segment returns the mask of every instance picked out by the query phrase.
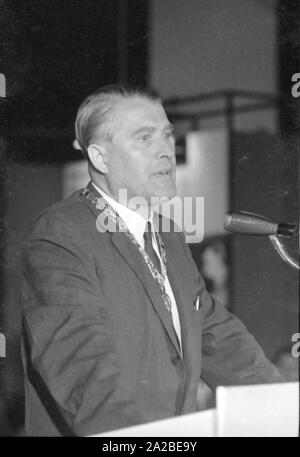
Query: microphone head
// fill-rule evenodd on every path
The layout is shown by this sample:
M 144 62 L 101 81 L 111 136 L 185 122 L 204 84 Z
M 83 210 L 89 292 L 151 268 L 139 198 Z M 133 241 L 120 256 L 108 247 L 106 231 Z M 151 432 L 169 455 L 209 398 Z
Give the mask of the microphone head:
M 225 212 L 224 221 L 224 229 L 230 231 L 230 229 L 232 221 L 232 213 L 227 212 L 226 214 Z
M 274 222 L 262 216 L 256 214 L 246 212 L 242 212 L 238 213 L 225 213 L 224 229 L 232 233 L 248 235 L 258 235 L 262 236 L 279 235 L 289 237 L 294 236 L 297 227 L 293 224 L 282 223 L 280 224 Z
M 256 214 L 244 212 L 238 213 L 226 213 L 225 218 L 224 228 L 232 233 L 244 235 L 275 235 L 277 231 L 278 224 L 271 221 L 262 216 Z

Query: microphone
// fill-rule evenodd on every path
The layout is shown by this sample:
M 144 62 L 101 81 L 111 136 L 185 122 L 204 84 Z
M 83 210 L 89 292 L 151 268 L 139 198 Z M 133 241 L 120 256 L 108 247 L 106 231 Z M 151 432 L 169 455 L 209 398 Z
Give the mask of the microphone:
M 226 213 L 225 216 L 224 227 L 228 232 L 244 235 L 254 235 L 263 236 L 278 235 L 286 237 L 291 237 L 295 235 L 296 228 L 295 224 L 285 223 L 277 223 L 272 221 L 268 219 L 263 216 L 248 212 L 242 211 L 238 213 Z

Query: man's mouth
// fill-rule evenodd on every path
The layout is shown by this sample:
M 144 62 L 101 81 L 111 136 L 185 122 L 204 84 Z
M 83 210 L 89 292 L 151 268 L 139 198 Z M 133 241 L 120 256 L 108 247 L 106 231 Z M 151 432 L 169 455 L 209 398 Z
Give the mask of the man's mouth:
M 167 177 L 172 175 L 172 169 L 164 169 L 154 174 Z

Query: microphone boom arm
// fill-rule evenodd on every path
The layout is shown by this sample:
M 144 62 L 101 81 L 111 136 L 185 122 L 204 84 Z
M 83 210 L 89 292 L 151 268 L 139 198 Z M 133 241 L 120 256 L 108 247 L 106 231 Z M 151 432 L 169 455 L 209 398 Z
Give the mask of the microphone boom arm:
M 289 265 L 297 270 L 299 270 L 300 269 L 299 264 L 300 263 L 295 260 L 294 260 L 283 245 L 279 239 L 280 238 L 275 235 L 270 235 L 269 238 L 272 245 L 276 251 L 285 262 Z

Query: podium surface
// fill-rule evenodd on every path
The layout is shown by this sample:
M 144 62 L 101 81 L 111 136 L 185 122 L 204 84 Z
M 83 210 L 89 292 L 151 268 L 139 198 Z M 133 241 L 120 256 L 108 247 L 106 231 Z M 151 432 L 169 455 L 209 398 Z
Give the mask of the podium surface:
M 298 436 L 299 430 L 299 385 L 296 381 L 291 383 L 287 383 L 231 387 L 219 387 L 217 390 L 217 436 L 226 437 L 294 437 Z
M 110 431 L 92 436 L 97 437 L 297 437 L 299 433 L 299 386 L 297 382 L 288 383 L 221 387 L 217 388 L 217 408 L 204 411 L 126 428 Z

